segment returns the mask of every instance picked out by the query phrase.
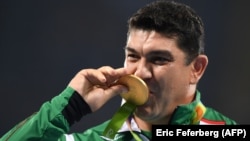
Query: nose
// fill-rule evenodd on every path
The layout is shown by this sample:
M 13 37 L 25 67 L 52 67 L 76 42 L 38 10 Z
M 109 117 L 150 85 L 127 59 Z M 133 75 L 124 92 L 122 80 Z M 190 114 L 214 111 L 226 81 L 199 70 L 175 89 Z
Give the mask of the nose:
M 152 76 L 152 69 L 150 65 L 151 64 L 148 64 L 145 62 L 141 60 L 139 64 L 138 62 L 138 64 L 135 71 L 134 75 L 135 75 L 145 80 L 151 78 Z

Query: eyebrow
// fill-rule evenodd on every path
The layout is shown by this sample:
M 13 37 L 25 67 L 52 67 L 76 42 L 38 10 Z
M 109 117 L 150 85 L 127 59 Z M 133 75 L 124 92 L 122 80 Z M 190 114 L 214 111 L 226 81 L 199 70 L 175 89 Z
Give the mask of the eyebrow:
M 134 49 L 130 47 L 124 47 L 124 50 L 130 51 L 131 52 L 136 53 L 138 52 Z
M 154 50 L 156 51 L 152 51 L 146 56 L 151 55 L 149 56 L 154 55 L 161 55 L 168 56 L 172 58 L 174 58 L 174 57 L 171 52 L 170 52 L 167 50 Z M 136 50 L 130 47 L 125 47 L 124 49 L 131 52 L 136 53 L 138 53 Z

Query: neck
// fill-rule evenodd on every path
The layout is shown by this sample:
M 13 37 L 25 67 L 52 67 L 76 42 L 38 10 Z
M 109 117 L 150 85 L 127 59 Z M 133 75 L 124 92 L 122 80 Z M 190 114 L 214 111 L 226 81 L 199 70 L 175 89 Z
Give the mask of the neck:
M 178 105 L 176 105 L 172 108 L 170 109 L 172 110 L 169 115 L 160 120 L 148 122 L 147 120 L 144 120 L 134 114 L 134 117 L 135 121 L 140 129 L 146 131 L 151 131 L 152 127 L 152 125 L 168 124 L 169 123 L 172 116 L 175 110 Z M 195 98 L 195 94 L 191 94 L 193 95 L 188 95 L 186 99 L 180 103 L 182 104 L 180 105 L 184 104 L 188 104 L 192 102 Z

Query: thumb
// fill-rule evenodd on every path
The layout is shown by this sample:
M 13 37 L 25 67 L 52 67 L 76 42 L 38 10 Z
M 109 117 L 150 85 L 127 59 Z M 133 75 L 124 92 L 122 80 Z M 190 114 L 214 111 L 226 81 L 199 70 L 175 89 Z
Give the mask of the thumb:
M 106 94 L 108 98 L 109 96 L 109 99 L 119 94 L 126 93 L 128 92 L 128 88 L 126 86 L 122 85 L 114 85 L 109 88 L 105 90 L 105 96 Z

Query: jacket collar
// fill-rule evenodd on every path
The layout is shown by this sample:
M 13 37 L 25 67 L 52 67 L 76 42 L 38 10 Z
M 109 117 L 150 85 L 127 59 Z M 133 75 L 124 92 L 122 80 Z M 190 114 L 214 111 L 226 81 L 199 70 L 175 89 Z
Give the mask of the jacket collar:
M 196 92 L 195 99 L 194 101 L 188 104 L 178 106 L 174 112 L 172 117 L 170 121 L 170 124 L 181 125 L 187 125 L 194 124 L 198 124 L 201 119 L 205 113 L 206 111 L 206 110 L 205 106 L 201 103 L 200 99 L 201 95 L 199 91 L 197 90 Z
M 200 99 L 201 95 L 199 91 L 197 89 L 194 101 L 188 104 L 178 106 L 174 112 L 174 113 L 170 121 L 170 124 L 179 125 L 183 125 L 198 124 L 201 119 L 205 113 L 206 111 L 206 110 L 205 106 L 201 103 Z M 127 122 L 125 122 L 118 132 L 130 131 L 128 126 L 127 123 L 128 121 L 133 131 L 137 131 L 139 132 L 141 131 L 133 118 L 133 116 L 130 116 Z

